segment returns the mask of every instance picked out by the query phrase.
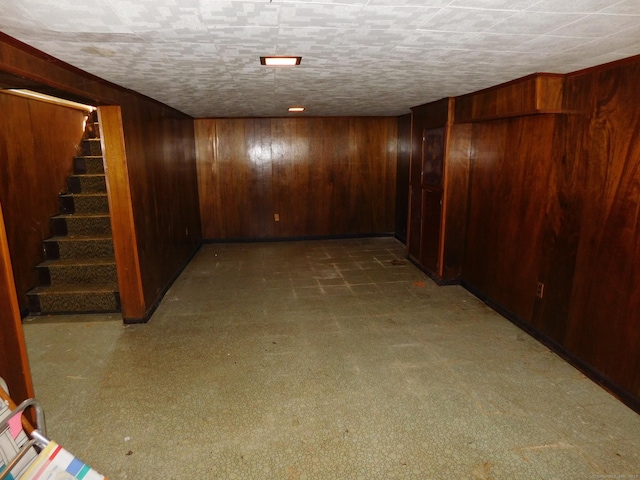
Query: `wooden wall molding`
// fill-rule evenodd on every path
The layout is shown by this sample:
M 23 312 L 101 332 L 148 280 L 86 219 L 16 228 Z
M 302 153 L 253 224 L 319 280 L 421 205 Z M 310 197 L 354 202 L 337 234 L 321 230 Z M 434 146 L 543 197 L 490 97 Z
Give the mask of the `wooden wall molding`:
M 563 109 L 563 87 L 565 74 L 538 73 L 465 95 L 456 98 L 455 123 L 466 123 L 481 122 L 520 116 L 556 113 L 576 113 Z

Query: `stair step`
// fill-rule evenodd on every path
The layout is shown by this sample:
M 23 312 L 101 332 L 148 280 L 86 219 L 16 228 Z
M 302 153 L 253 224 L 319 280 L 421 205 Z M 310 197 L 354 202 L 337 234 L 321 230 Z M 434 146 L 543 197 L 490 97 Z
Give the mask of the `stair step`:
M 75 237 L 63 236 L 54 236 L 44 241 L 45 255 L 47 260 L 67 259 L 106 258 L 113 258 L 114 254 L 112 236 Z
M 92 156 L 100 156 L 102 155 L 100 138 L 94 138 L 88 138 L 82 139 L 81 146 L 83 155 Z
M 106 193 L 97 193 L 95 194 L 62 194 L 59 196 L 61 213 L 66 214 L 92 213 L 96 214 L 103 213 L 109 213 L 108 197 Z
M 68 177 L 68 188 L 71 193 L 106 193 L 106 182 L 104 174 L 83 174 L 81 175 L 72 175 Z
M 62 236 L 67 235 L 77 237 L 82 236 L 111 235 L 111 224 L 109 214 L 63 214 L 51 217 L 52 227 L 52 231 L 55 236 Z
M 92 122 L 94 123 L 87 122 L 85 129 L 84 136 L 85 139 L 98 139 L 100 138 L 100 134 L 99 125 L 97 122 Z
M 115 260 L 107 258 L 103 259 L 74 259 L 48 260 L 39 264 L 37 268 L 41 285 L 56 285 L 71 284 L 94 285 L 114 284 L 117 283 L 117 276 Z
M 48 286 L 42 286 L 36 287 L 27 293 L 31 313 L 35 315 L 48 314 L 88 313 L 105 312 L 113 312 L 120 311 L 120 301 L 118 289 L 116 283 L 104 286 L 82 285 Z
M 86 155 L 84 156 L 78 156 L 74 157 L 74 161 L 73 165 L 75 175 L 94 174 L 104 174 L 104 168 L 103 157 L 99 155 L 94 156 Z

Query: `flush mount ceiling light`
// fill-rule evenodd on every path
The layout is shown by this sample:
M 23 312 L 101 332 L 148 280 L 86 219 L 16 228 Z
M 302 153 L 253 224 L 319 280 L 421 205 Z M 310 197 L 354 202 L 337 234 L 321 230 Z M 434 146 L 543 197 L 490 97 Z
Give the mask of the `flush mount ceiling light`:
M 295 66 L 300 65 L 301 61 L 301 56 L 261 56 L 260 61 L 261 65 L 272 66 Z
M 304 112 L 305 108 L 306 107 L 297 106 L 293 106 L 288 108 L 288 111 L 291 112 L 295 113 Z

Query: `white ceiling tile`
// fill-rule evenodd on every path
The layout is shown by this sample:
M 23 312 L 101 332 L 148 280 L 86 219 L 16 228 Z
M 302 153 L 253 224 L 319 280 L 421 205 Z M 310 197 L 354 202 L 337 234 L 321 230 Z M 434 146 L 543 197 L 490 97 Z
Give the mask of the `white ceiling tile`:
M 628 15 L 640 15 L 640 5 L 638 0 L 623 0 L 603 10 L 601 13 L 617 14 Z
M 573 23 L 557 29 L 553 31 L 553 35 L 568 36 L 578 36 L 595 38 L 612 35 L 619 31 L 640 26 L 640 16 L 625 16 L 615 15 L 594 14 L 585 17 Z
M 275 48 L 278 36 L 278 27 L 267 27 L 237 26 L 235 27 L 224 27 L 210 28 L 208 32 L 210 42 L 220 45 L 241 45 L 264 49 L 265 54 L 275 54 Z
M 358 15 L 362 8 L 361 6 L 333 4 L 299 3 L 282 3 L 279 20 L 281 26 L 296 27 L 304 27 L 309 26 L 327 28 L 337 28 L 358 27 Z
M 177 3 L 177 0 L 109 0 L 108 3 L 125 25 L 129 26 L 134 31 L 139 32 L 161 30 L 205 30 L 205 26 L 202 21 L 199 9 L 196 1 Z
M 411 30 L 419 27 L 427 23 L 434 15 L 441 10 L 438 8 L 410 8 L 412 9 L 384 6 L 367 6 L 358 12 L 357 19 L 358 25 L 367 25 L 368 29 L 376 30 L 389 29 L 396 29 Z
M 452 0 L 370 0 L 365 4 L 372 6 L 380 6 L 403 7 L 418 7 L 422 8 L 427 7 L 432 7 L 441 8 L 446 6 L 450 4 Z
M 248 1 L 233 1 L 216 0 L 200 4 L 200 13 L 205 24 L 210 27 L 215 26 L 225 27 L 232 26 L 274 26 L 278 25 L 278 20 L 280 5 L 266 2 Z
M 448 5 L 454 7 L 458 7 L 482 9 L 492 9 L 518 11 L 525 10 L 538 2 L 540 0 L 454 0 Z
M 513 12 L 497 10 L 469 9 L 462 8 L 443 8 L 421 27 L 427 30 L 458 32 L 482 32 L 490 28 L 513 15 Z
M 114 10 L 107 4 L 96 3 L 86 0 L 77 1 L 63 0 L 52 2 L 45 0 L 34 0 L 28 5 L 22 2 L 12 7 L 17 8 L 28 17 L 49 29 L 58 32 L 132 33 L 131 29 L 121 21 Z
M 528 10 L 532 11 L 541 12 L 566 13 L 593 13 L 598 12 L 612 5 L 612 0 L 564 0 L 560 1 L 556 0 L 541 0 L 530 7 Z
M 581 37 L 560 37 L 548 35 L 536 37 L 517 46 L 516 49 L 524 53 L 534 53 L 557 54 L 581 46 L 593 43 L 589 40 Z
M 468 44 L 477 34 L 473 32 L 452 32 L 424 30 L 420 29 L 413 32 L 408 33 L 403 40 L 401 45 L 409 47 L 444 48 L 466 48 Z
M 464 46 L 466 49 L 473 50 L 490 50 L 494 51 L 509 50 L 515 50 L 523 44 L 537 37 L 532 35 L 501 34 L 487 33 L 481 33 L 472 37 Z
M 640 39 L 640 26 L 636 26 L 618 31 L 615 35 L 621 38 L 627 38 Z
M 519 12 L 514 14 L 502 22 L 494 26 L 489 30 L 491 33 L 516 34 L 543 35 L 585 17 L 580 14 L 554 13 L 528 12 Z M 572 36 L 568 34 L 565 36 Z
M 280 27 L 278 31 L 277 43 L 277 49 L 276 53 L 283 55 L 302 55 L 323 52 L 323 55 L 330 55 L 332 50 L 343 42 L 344 35 L 344 31 L 334 28 L 304 27 Z

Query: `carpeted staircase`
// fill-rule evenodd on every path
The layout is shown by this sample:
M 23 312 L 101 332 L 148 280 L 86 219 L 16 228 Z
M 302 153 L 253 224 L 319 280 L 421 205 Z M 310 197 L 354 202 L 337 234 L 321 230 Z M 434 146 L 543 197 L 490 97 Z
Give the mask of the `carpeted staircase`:
M 82 155 L 74 158 L 74 174 L 68 177 L 67 192 L 60 195 L 60 214 L 51 218 L 52 237 L 44 241 L 45 261 L 38 265 L 40 284 L 27 293 L 30 313 L 34 315 L 104 312 L 120 312 L 120 305 L 104 169 L 99 134 L 99 128 L 94 112 L 88 121 L 82 145 Z

